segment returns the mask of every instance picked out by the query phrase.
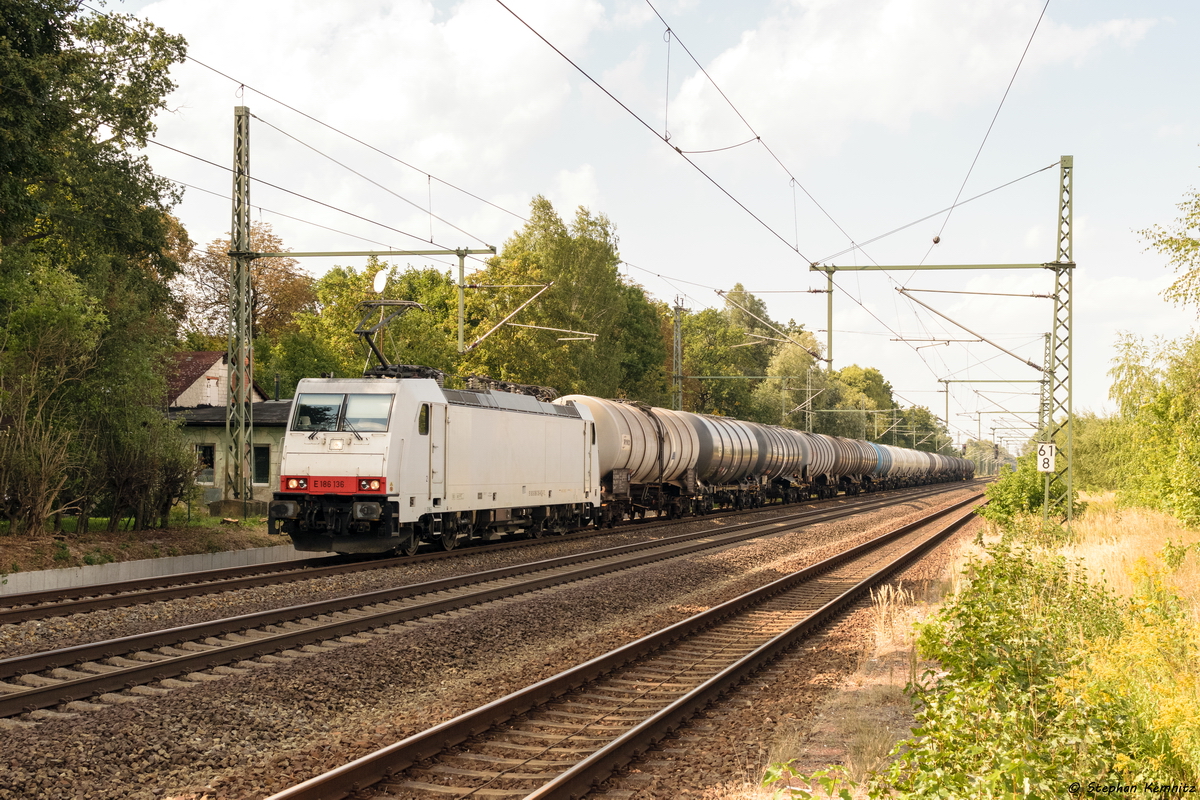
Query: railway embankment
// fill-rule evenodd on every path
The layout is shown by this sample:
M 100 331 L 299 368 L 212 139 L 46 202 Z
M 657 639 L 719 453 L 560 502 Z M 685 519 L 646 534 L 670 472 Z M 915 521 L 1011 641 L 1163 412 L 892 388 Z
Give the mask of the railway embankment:
M 92 530 L 86 533 L 67 531 L 40 536 L 22 535 L 0 535 L 0 593 L 31 591 L 74 585 L 82 585 L 287 559 L 292 548 L 286 537 L 267 535 L 265 523 L 242 523 L 221 525 L 219 520 L 205 518 L 204 524 L 176 526 L 164 529 L 133 531 Z M 307 558 L 312 554 L 302 554 L 296 557 Z
M 1176 798 L 1196 791 L 1200 766 L 1200 725 L 1194 715 L 1200 678 L 1200 534 L 1161 512 L 1117 507 L 1109 497 L 1093 498 L 1070 532 L 1057 527 L 1043 528 L 1039 517 L 1017 515 L 992 528 L 979 552 L 967 559 L 943 605 L 919 624 L 910 664 L 927 663 L 897 682 L 895 660 L 887 680 L 880 679 L 881 654 L 841 685 L 837 701 L 789 748 L 771 753 L 780 787 L 787 783 L 820 796 L 846 787 L 855 796 L 918 797 L 940 792 L 953 796 L 1093 796 L 1121 792 Z M 912 730 L 879 741 L 897 685 L 914 677 Z M 854 695 L 865 685 L 880 703 L 854 703 Z M 889 758 L 881 755 L 882 746 L 896 746 Z

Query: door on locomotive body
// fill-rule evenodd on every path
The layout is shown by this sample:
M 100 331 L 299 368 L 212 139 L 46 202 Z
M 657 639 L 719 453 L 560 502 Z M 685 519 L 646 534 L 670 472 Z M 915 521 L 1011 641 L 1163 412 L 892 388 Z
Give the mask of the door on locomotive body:
M 447 451 L 446 443 L 447 405 L 439 403 L 429 403 L 427 417 L 429 452 L 429 497 L 435 506 L 441 505 L 441 500 L 445 495 L 445 478 Z
M 596 439 L 594 422 L 589 420 L 585 420 L 583 426 L 584 445 L 583 450 L 585 464 L 584 469 L 584 484 L 586 497 L 590 499 L 593 494 L 593 472 L 592 468 L 593 454 Z

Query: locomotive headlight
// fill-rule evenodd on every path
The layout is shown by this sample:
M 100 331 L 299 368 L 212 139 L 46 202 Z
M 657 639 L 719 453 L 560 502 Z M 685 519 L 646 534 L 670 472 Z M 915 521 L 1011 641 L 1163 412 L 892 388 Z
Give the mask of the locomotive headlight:
M 299 504 L 294 501 L 274 501 L 269 508 L 269 514 L 271 518 L 278 519 L 297 519 L 299 512 Z
M 354 502 L 352 509 L 352 515 L 355 520 L 364 520 L 375 521 L 380 519 L 382 508 L 380 503 L 370 502 Z
M 359 484 L 359 489 L 365 491 L 378 491 L 381 486 L 381 481 L 378 479 L 360 479 Z

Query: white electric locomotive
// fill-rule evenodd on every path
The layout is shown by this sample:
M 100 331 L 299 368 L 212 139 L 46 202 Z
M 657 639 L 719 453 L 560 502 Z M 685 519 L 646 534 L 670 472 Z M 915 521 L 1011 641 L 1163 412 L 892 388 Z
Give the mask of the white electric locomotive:
M 282 449 L 280 486 L 268 513 L 272 529 L 289 533 L 297 549 L 349 553 L 394 551 L 411 554 L 425 540 L 451 550 L 462 537 L 488 539 L 520 529 L 531 535 L 564 531 L 587 523 L 600 500 L 594 423 L 586 407 L 545 403 L 532 396 L 501 392 L 474 392 L 443 389 L 434 379 L 303 379 L 298 387 Z

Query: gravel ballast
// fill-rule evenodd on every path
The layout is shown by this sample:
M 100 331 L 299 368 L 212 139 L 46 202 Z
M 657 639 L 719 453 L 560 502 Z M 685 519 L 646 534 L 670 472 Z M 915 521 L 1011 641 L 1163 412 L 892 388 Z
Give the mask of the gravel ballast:
M 29 727 L 0 728 L 0 798 L 60 798 L 263 797 L 621 645 L 923 515 L 971 492 L 965 487 L 938 498 L 911 501 L 891 509 L 817 525 L 696 556 L 646 566 L 359 636 L 360 642 L 305 648 L 312 652 L 241 664 L 238 671 L 157 696 L 147 696 L 68 718 L 48 718 Z M 190 599 L 5 627 L 0 636 L 5 655 L 44 649 L 499 566 L 531 557 L 527 551 L 488 552 L 485 548 L 467 558 L 336 577 L 221 596 Z M 812 676 L 855 668 L 859 649 L 840 643 L 794 653 L 802 679 L 775 668 L 753 684 L 768 693 L 743 710 L 729 736 L 705 734 L 704 768 L 694 747 L 670 782 L 677 793 L 686 775 L 706 786 L 726 774 L 727 759 L 756 760 L 780 720 L 798 719 L 820 688 Z M 599 546 L 594 541 L 551 544 L 538 558 Z M 771 687 L 779 685 L 793 710 L 772 712 Z M 853 612 L 824 633 L 827 642 L 859 612 Z M 639 781 L 638 792 L 657 792 Z

